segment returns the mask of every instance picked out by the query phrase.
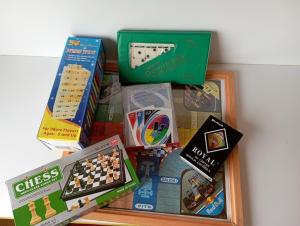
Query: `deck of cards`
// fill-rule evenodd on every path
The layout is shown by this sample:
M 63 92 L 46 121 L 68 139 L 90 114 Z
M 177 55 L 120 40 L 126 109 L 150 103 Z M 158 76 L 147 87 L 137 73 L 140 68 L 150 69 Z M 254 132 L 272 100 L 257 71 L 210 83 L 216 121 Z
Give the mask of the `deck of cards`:
M 243 134 L 216 118 L 210 115 L 204 123 L 184 149 L 180 154 L 183 160 L 189 164 L 201 174 L 209 180 L 212 181 L 217 171 L 223 164 L 227 157 L 241 138 Z
M 123 99 L 123 104 L 125 115 L 126 144 L 129 146 L 146 146 L 144 147 L 159 146 L 168 143 L 178 142 L 178 138 L 175 119 L 173 109 L 171 87 L 169 83 L 165 83 L 161 84 L 138 85 L 123 87 L 122 91 Z
M 174 139 L 172 131 L 173 131 L 173 123 L 172 110 L 165 108 L 156 108 L 145 108 L 137 110 L 127 113 L 127 119 L 129 123 L 133 139 L 136 146 L 154 146 L 169 143 L 171 143 Z

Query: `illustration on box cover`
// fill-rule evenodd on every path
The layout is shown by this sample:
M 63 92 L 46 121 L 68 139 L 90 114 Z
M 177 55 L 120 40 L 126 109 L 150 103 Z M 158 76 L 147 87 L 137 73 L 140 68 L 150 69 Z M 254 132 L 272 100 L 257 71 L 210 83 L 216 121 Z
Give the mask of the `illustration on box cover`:
M 208 181 L 183 161 L 181 159 L 179 155 L 182 150 L 182 148 L 164 147 L 152 149 L 135 151 L 127 151 L 141 181 L 141 186 L 135 190 L 130 202 L 130 196 L 122 198 L 117 202 L 109 205 L 110 207 L 119 208 L 136 209 L 134 210 L 176 214 L 181 214 L 205 217 L 209 217 L 226 219 L 225 177 L 223 168 L 218 172 L 213 182 Z
M 53 109 L 52 117 L 56 119 L 71 119 L 75 118 L 78 109 L 90 76 L 90 71 L 84 68 L 80 65 L 74 64 L 69 64 L 63 68 L 63 73 L 62 71 L 59 87 L 57 92 Z
M 70 211 L 87 205 L 94 199 L 114 188 L 118 187 L 124 184 L 128 181 L 129 174 L 125 166 L 122 154 L 122 150 L 115 147 L 110 147 L 93 154 L 87 158 L 76 161 L 76 163 L 66 166 L 63 170 L 64 175 L 68 175 L 64 181 L 60 183 L 62 190 L 61 199 L 65 201 Z

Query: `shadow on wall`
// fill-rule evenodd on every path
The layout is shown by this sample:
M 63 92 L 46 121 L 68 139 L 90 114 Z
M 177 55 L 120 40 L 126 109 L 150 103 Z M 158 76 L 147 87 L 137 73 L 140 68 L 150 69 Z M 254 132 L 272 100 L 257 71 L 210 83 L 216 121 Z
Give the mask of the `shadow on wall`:
M 216 64 L 221 62 L 221 58 L 220 45 L 219 37 L 217 33 L 218 32 L 212 31 L 211 42 L 210 50 L 209 61 L 210 64 Z

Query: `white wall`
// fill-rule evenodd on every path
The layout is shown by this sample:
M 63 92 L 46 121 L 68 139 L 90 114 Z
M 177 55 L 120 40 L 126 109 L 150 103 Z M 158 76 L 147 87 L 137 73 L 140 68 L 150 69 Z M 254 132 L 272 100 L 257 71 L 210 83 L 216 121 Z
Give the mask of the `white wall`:
M 117 29 L 126 28 L 180 29 L 212 30 L 216 32 L 213 38 L 211 62 L 224 63 L 275 64 L 300 65 L 300 24 L 300 1 L 294 0 L 254 0 L 250 1 L 228 0 L 169 0 L 155 0 L 149 1 L 127 0 L 47 0 L 43 1 L 37 0 L 18 1 L 14 0 L 1 0 L 0 11 L 0 55 L 24 55 L 47 56 L 61 56 L 67 35 L 89 35 L 105 37 L 105 43 L 109 51 L 109 58 L 116 58 L 115 42 Z

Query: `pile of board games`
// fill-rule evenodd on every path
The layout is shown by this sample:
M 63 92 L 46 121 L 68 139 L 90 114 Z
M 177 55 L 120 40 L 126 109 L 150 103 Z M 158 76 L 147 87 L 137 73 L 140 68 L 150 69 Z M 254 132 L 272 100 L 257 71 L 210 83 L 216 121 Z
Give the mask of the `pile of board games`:
M 164 31 L 120 30 L 118 34 L 118 68 L 113 64 L 106 64 L 103 44 L 101 38 L 88 38 L 72 37 L 68 39 L 38 133 L 38 139 L 50 149 L 68 152 L 69 156 L 62 158 L 7 181 L 16 226 L 66 224 L 77 218 L 93 207 L 98 207 L 157 212 L 169 214 L 182 214 L 200 217 L 227 218 L 224 168 L 223 163 L 234 146 L 242 136 L 239 132 L 222 122 L 222 84 L 218 81 L 205 79 L 210 46 L 211 32 L 203 31 Z

